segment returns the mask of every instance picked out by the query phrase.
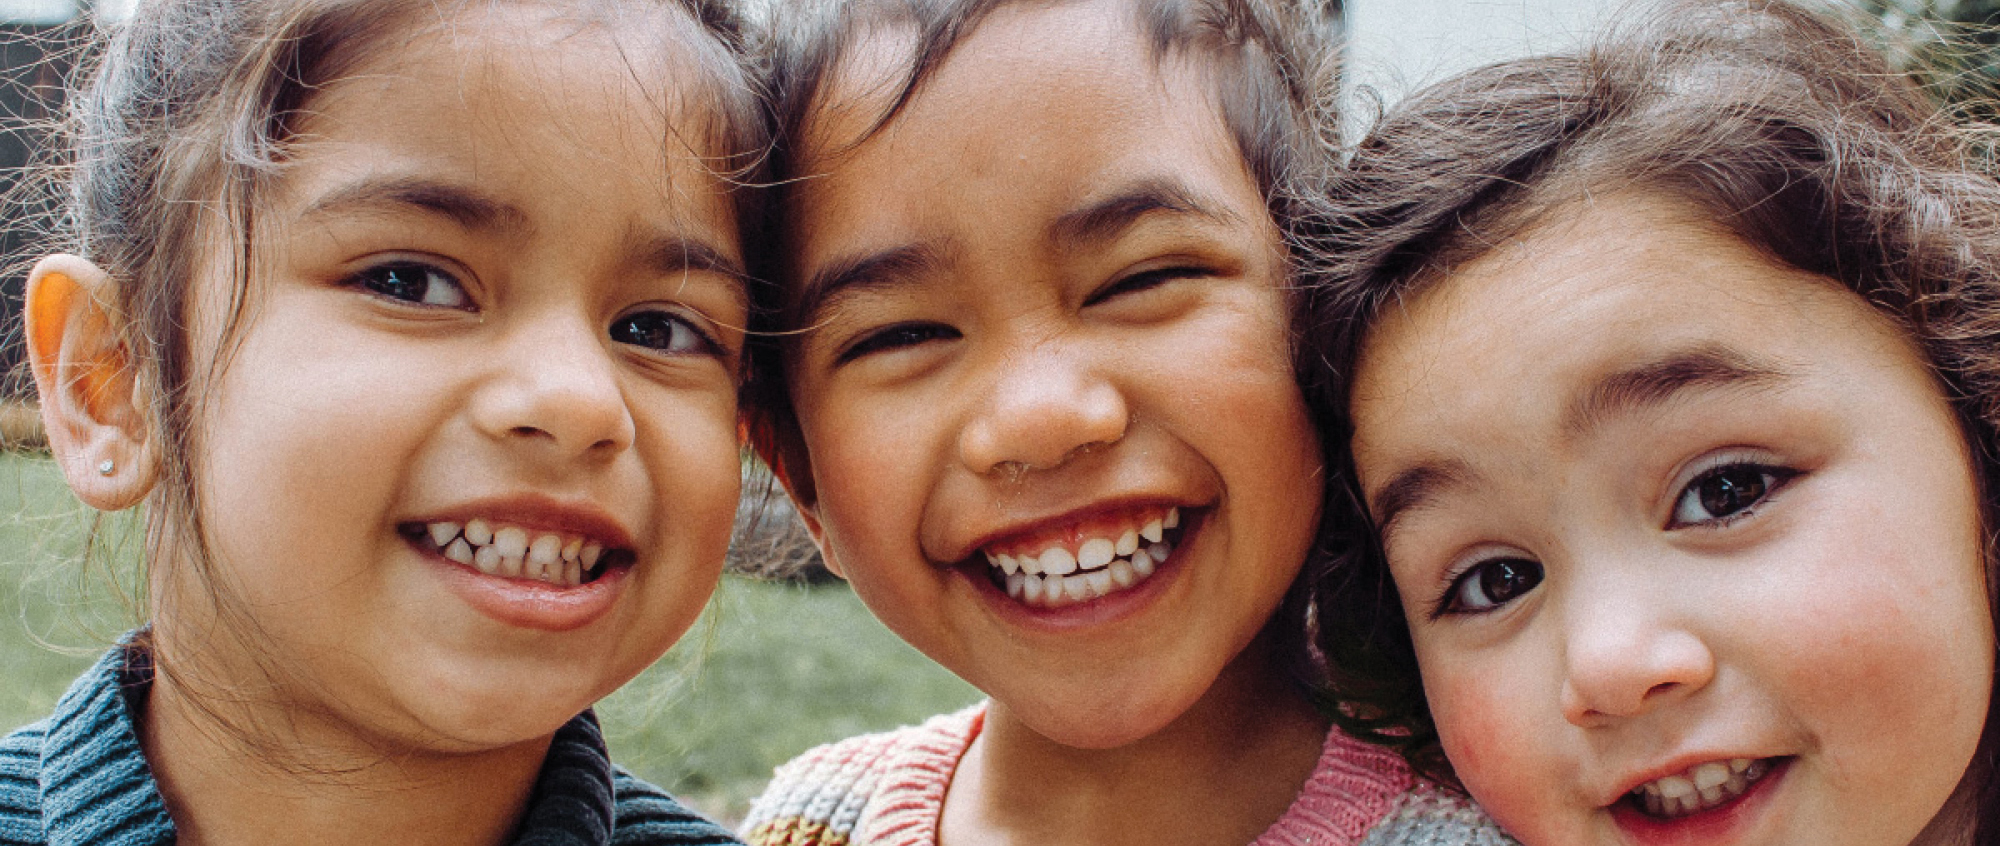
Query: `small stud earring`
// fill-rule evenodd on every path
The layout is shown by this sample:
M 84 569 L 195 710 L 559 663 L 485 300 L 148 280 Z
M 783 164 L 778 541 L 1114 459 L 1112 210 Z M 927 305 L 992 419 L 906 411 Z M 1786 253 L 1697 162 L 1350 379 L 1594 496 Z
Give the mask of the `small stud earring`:
M 101 476 L 111 476 L 115 470 L 115 462 L 111 459 L 106 459 L 97 464 L 97 470 Z

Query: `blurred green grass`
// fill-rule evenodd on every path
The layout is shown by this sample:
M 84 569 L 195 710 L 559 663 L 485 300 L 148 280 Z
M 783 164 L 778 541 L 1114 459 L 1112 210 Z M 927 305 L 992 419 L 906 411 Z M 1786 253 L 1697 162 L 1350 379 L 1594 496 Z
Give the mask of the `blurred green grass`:
M 887 729 L 972 703 L 978 693 L 907 646 L 873 619 L 843 584 L 817 586 L 757 581 L 730 576 L 701 621 L 667 657 L 598 706 L 615 760 L 715 817 L 738 820 L 775 765 L 811 746 L 863 732 Z M 0 558 L 0 732 L 42 718 L 73 679 L 138 618 L 120 597 L 138 595 L 131 588 L 138 538 L 135 520 L 107 520 L 98 533 L 117 554 L 99 554 L 86 566 L 82 546 L 92 524 L 92 513 L 74 500 L 46 455 L 0 452 L 0 516 Z

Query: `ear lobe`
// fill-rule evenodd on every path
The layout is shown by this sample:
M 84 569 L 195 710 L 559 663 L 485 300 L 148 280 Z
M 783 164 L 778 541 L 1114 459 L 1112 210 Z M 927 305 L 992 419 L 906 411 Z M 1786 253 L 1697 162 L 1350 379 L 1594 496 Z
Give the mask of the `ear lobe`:
M 831 573 L 842 579 L 847 579 L 845 570 L 825 538 L 823 525 L 817 512 L 817 503 L 809 504 L 798 501 L 796 510 L 801 520 L 805 525 L 813 541 L 820 551 L 823 564 Z
M 136 366 L 120 336 L 114 313 L 107 305 L 112 294 L 109 276 L 90 261 L 71 255 L 51 255 L 39 261 L 29 275 L 24 305 L 28 352 L 50 447 L 74 492 L 88 505 L 101 510 L 118 510 L 138 504 L 151 491 L 157 472 L 146 400 Z

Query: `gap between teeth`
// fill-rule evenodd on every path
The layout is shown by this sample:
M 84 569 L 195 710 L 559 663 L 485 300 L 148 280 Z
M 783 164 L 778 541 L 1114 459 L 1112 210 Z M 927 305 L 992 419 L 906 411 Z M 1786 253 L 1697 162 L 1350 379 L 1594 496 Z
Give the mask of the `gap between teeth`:
M 1669 776 L 1647 783 L 1632 791 L 1630 795 L 1651 815 L 1668 818 L 1686 816 L 1719 806 L 1742 795 L 1753 784 L 1768 774 L 1770 764 L 1764 759 L 1740 759 L 1703 763 L 1681 774 Z
M 444 557 L 490 575 L 537 580 L 565 586 L 581 585 L 584 574 L 596 572 L 604 552 L 602 544 L 579 537 L 549 532 L 534 532 L 515 526 L 499 525 L 480 518 L 462 524 L 447 521 L 424 524 L 428 538 Z

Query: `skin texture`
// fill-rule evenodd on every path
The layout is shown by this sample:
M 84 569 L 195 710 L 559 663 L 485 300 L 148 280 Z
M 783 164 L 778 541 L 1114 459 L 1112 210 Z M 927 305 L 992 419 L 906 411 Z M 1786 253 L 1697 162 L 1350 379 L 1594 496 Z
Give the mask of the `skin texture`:
M 650 13 L 614 26 L 535 5 L 509 4 L 453 14 L 370 56 L 315 98 L 261 218 L 253 278 L 234 343 L 221 345 L 230 276 L 217 262 L 198 290 L 196 360 L 224 363 L 198 386 L 207 399 L 198 429 L 207 450 L 194 461 L 215 584 L 202 582 L 187 561 L 153 561 L 157 647 L 186 673 L 157 683 L 145 715 L 144 741 L 186 842 L 496 842 L 509 834 L 554 730 L 658 658 L 693 622 L 718 579 L 739 489 L 734 395 L 745 308 L 738 240 L 725 189 L 668 128 L 699 125 L 674 103 L 701 101 L 694 70 L 673 58 L 692 24 Z M 492 514 L 526 525 L 586 532 L 630 547 L 634 562 L 590 614 L 552 626 L 534 596 L 512 595 L 511 618 L 467 597 L 522 586 L 448 562 L 406 535 L 410 526 Z M 82 259 L 54 257 L 36 275 L 51 294 L 104 279 Z M 95 467 L 99 457 L 85 440 L 63 449 L 65 466 Z M 43 394 L 82 390 L 51 360 Z M 421 283 L 397 290 L 381 283 L 384 264 Z M 252 729 L 247 736 L 217 729 L 205 708 Z M 117 348 L 78 334 L 70 349 Z
M 1276 669 L 1260 632 L 1303 561 L 1317 510 L 1318 448 L 1288 366 L 1283 256 L 1277 232 L 1198 77 L 1180 58 L 1155 59 L 1135 34 L 1124 3 L 1004 6 L 970 35 L 886 129 L 854 146 L 877 116 L 909 43 L 892 30 L 855 45 L 811 125 L 814 173 L 795 209 L 794 279 L 861 264 L 873 268 L 828 297 L 806 296 L 807 324 L 790 372 L 818 498 L 804 510 L 830 561 L 890 629 L 994 698 L 989 723 L 960 768 L 944 807 L 946 842 L 1248 842 L 1284 810 L 1316 758 L 1326 727 Z M 1194 523 L 1170 566 L 1138 588 L 1055 614 L 1020 604 L 992 587 L 981 550 L 1025 535 L 1175 505 Z M 1091 208 L 1102 226 L 1074 225 Z
M 1368 338 L 1354 391 L 1355 457 L 1402 599 L 1446 751 L 1469 790 L 1494 816 L 1529 846 L 1626 843 L 1879 844 L 1959 841 L 1965 821 L 1947 812 L 1981 734 L 1994 662 L 1993 622 L 1986 603 L 1976 492 L 1967 447 L 1928 366 L 1889 320 L 1834 282 L 1776 265 L 1746 244 L 1695 223 L 1700 216 L 1656 197 L 1618 196 L 1580 202 L 1439 281 L 1383 316 Z M 1647 833 L 1606 808 L 1639 784 L 1714 759 L 1783 757 L 1783 768 L 1703 824 Z M 1501 604 L 1478 587 L 1477 566 L 1506 558 L 1540 565 L 1544 580 Z M 1734 464 L 1737 481 L 1763 482 L 1767 492 L 1719 511 L 1701 497 L 1707 473 Z M 1419 467 L 1436 471 L 1427 483 L 1390 491 Z M 1448 596 L 1458 611 L 1435 613 Z

